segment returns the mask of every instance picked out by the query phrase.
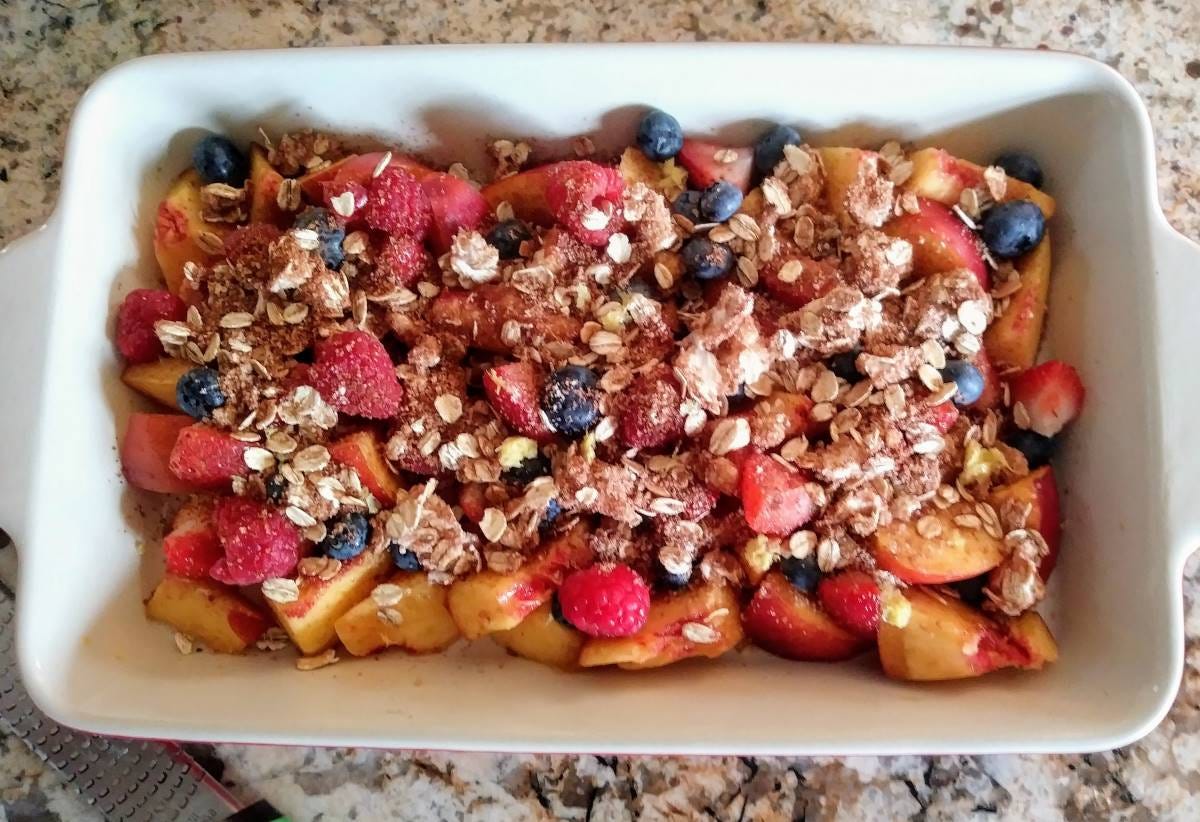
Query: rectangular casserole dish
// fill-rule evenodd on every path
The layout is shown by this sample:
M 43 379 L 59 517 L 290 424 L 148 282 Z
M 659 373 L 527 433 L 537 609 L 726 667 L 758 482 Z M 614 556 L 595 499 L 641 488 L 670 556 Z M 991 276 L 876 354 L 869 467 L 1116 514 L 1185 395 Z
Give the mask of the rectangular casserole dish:
M 70 726 L 116 735 L 241 742 L 557 752 L 786 754 L 1053 752 L 1112 748 L 1148 732 L 1168 709 L 1180 680 L 1183 655 L 1181 565 L 1200 534 L 1200 475 L 1187 413 L 1200 402 L 1200 384 L 1180 356 L 1200 343 L 1200 249 L 1169 228 L 1157 203 L 1152 135 L 1144 106 L 1124 79 L 1100 63 L 1064 54 L 966 49 L 776 45 L 642 45 L 378 48 L 163 56 L 137 60 L 109 72 L 84 96 L 71 125 L 59 205 L 47 225 L 0 255 L 6 297 L 0 311 L 5 390 L 0 401 L 0 440 L 8 461 L 0 480 L 0 522 L 20 549 L 19 654 L 26 686 L 49 715 Z M 157 575 L 155 548 L 140 557 L 137 542 L 157 536 L 153 501 L 125 486 L 114 444 L 137 400 L 120 383 L 110 337 L 112 308 L 128 289 L 157 282 L 150 245 L 154 208 L 202 128 L 241 138 L 307 126 L 398 141 L 444 163 L 459 160 L 483 169 L 485 138 L 511 136 L 553 140 L 589 132 L 602 148 L 628 142 L 637 113 L 647 104 L 663 106 L 694 132 L 747 141 L 768 118 L 797 124 L 815 145 L 878 144 L 889 138 L 936 144 L 975 160 L 1018 146 L 1039 156 L 1057 201 L 1053 295 L 1045 350 L 1079 366 L 1089 390 L 1088 410 L 1070 434 L 1058 465 L 1068 525 L 1047 612 L 1061 647 L 1061 661 L 1038 674 L 1001 674 L 959 683 L 912 685 L 885 680 L 870 659 L 835 666 L 790 663 L 753 650 L 639 674 L 604 670 L 570 676 L 509 657 L 487 640 L 432 658 L 392 654 L 299 674 L 288 657 L 179 655 L 165 627 L 145 621 L 141 602 Z M 720 68 L 682 83 L 680 69 L 692 63 Z

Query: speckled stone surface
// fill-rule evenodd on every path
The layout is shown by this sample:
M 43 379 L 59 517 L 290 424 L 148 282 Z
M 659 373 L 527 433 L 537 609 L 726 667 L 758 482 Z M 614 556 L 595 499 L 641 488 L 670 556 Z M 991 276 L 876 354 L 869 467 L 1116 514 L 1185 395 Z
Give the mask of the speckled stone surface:
M 585 3 L 399 0 L 356 2 L 274 0 L 64 3 L 0 0 L 0 245 L 43 221 L 55 203 L 66 122 L 81 92 L 104 69 L 138 55 L 167 51 L 322 45 L 499 41 L 758 40 L 937 43 L 1055 48 L 1086 53 L 1104 60 L 1133 81 L 1149 105 L 1157 135 L 1161 196 L 1169 220 L 1190 237 L 1200 236 L 1200 135 L 1195 99 L 1200 95 L 1200 4 L 1195 0 L 1052 0 L 900 4 L 885 0 L 833 0 L 805 3 L 695 0 Z M 1200 562 L 1193 558 L 1185 575 L 1187 666 L 1182 689 L 1169 717 L 1145 740 L 1121 750 L 1089 756 L 801 759 L 745 758 L 628 758 L 475 755 L 221 746 L 195 749 L 239 797 L 266 797 L 295 819 L 866 819 L 1200 819 Z M 6 739 L 0 750 L 0 812 L 6 820 L 96 819 L 16 742 Z

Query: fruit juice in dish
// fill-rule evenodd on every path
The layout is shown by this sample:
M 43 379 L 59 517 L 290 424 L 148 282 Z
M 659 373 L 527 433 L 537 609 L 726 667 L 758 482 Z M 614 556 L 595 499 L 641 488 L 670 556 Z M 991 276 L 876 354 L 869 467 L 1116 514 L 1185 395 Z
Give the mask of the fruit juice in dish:
M 167 573 L 147 604 L 148 615 L 175 628 L 181 648 L 200 643 L 217 652 L 298 650 L 303 671 L 391 648 L 426 654 L 487 636 L 514 654 L 565 670 L 611 665 L 634 670 L 757 647 L 788 659 L 830 662 L 876 652 L 883 674 L 910 681 L 970 677 L 1003 668 L 1041 669 L 1058 651 L 1037 610 L 1062 537 L 1051 457 L 1061 430 L 1079 414 L 1085 392 L 1073 367 L 1058 361 L 1036 364 L 1052 267 L 1047 224 L 1056 209 L 1034 157 L 1013 151 L 982 167 L 937 149 L 811 147 L 793 127 L 774 125 L 753 146 L 727 146 L 687 137 L 669 113 L 648 111 L 622 155 L 529 164 L 525 145 L 498 142 L 496 179 L 483 185 L 394 151 L 353 152 L 335 136 L 302 131 L 248 150 L 209 134 L 158 207 L 153 244 L 166 288 L 130 291 L 117 311 L 116 348 L 127 363 L 123 381 L 161 407 L 131 417 L 120 455 L 130 485 L 181 499 L 162 543 Z

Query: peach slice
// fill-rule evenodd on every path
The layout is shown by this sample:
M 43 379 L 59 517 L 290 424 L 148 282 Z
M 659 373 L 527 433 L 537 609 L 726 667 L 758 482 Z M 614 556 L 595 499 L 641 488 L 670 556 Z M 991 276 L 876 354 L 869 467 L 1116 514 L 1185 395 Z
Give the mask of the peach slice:
M 189 416 L 178 414 L 155 414 L 138 412 L 131 415 L 120 448 L 120 455 L 123 474 L 131 485 L 145 490 L 166 494 L 182 494 L 200 490 L 197 485 L 179 478 L 170 470 L 169 463 L 171 452 L 182 430 L 192 425 L 193 421 Z
M 578 336 L 581 325 L 579 320 L 560 313 L 542 303 L 533 301 L 516 289 L 507 285 L 484 285 L 469 291 L 458 289 L 443 289 L 431 304 L 428 317 L 433 329 L 470 337 L 473 347 L 496 353 L 507 353 L 513 347 L 504 341 L 502 329 L 506 321 L 510 320 L 533 329 L 535 336 L 548 341 L 573 342 Z
M 878 635 L 879 653 L 884 672 L 891 678 L 915 681 L 945 680 L 973 677 L 1004 668 L 1040 669 L 1045 663 L 1057 660 L 1057 648 L 1047 627 L 1036 613 L 1028 612 L 1016 620 L 993 620 L 956 599 L 933 591 L 913 588 L 903 593 L 911 607 L 911 615 L 903 628 L 882 621 Z
M 846 209 L 847 192 L 855 180 L 863 163 L 873 157 L 879 156 L 874 152 L 855 148 L 836 147 L 817 148 L 825 173 L 825 196 L 829 208 L 845 228 L 854 224 Z
M 365 656 L 384 648 L 399 647 L 411 653 L 433 653 L 445 650 L 459 638 L 459 631 L 446 607 L 447 587 L 429 582 L 426 574 L 418 572 L 400 572 L 387 581 L 399 590 L 399 602 L 383 610 L 369 595 L 337 619 L 334 626 L 338 639 L 351 655 Z
M 498 644 L 517 656 L 565 670 L 577 669 L 581 650 L 586 638 L 583 634 L 558 622 L 553 616 L 550 602 L 546 603 L 530 614 L 513 628 L 491 634 L 492 639 Z
M 1008 306 L 990 325 L 984 335 L 984 343 L 998 367 L 1003 370 L 1026 370 L 1034 365 L 1040 343 L 1048 303 L 1051 269 L 1051 241 L 1048 233 L 1034 249 L 1015 261 L 1015 266 L 1020 275 L 1021 287 L 1009 300 Z
M 263 634 L 270 622 L 265 615 L 233 591 L 212 581 L 168 575 L 160 581 L 146 605 L 146 613 L 149 618 L 166 623 L 178 631 L 203 643 L 212 650 L 223 653 L 238 653 L 243 651 Z
M 353 559 L 343 562 L 337 574 L 327 581 L 314 576 L 300 576 L 297 580 L 300 594 L 295 601 L 283 603 L 267 601 L 280 623 L 303 654 L 313 654 L 329 648 L 337 636 L 335 624 L 338 619 L 367 596 L 391 566 L 391 559 L 387 550 L 376 552 L 367 550 Z
M 836 661 L 851 658 L 866 649 L 870 644 L 841 627 L 826 613 L 813 598 L 798 590 L 779 571 L 770 571 L 763 579 L 743 614 L 743 623 L 747 635 L 755 644 L 773 654 L 789 659 L 807 661 Z
M 205 252 L 200 235 L 207 235 L 216 240 L 222 240 L 231 229 L 228 224 L 207 222 L 202 218 L 201 197 L 202 180 L 194 169 L 188 169 L 176 179 L 158 206 L 153 239 L 154 253 L 168 288 L 174 294 L 180 294 L 184 281 L 183 267 L 190 261 L 204 266 L 215 262 L 218 255 Z
M 176 395 L 176 384 L 181 376 L 197 366 L 186 360 L 171 358 L 163 358 L 156 361 L 130 365 L 122 372 L 121 379 L 125 384 L 142 394 L 174 410 L 179 411 Z
M 918 212 L 901 214 L 890 219 L 882 229 L 888 235 L 908 241 L 913 246 L 913 276 L 918 277 L 965 268 L 973 273 L 986 291 L 990 286 L 990 276 L 981 252 L 981 245 L 975 234 L 946 206 L 929 198 L 918 198 Z
M 545 194 L 550 170 L 553 166 L 542 166 L 500 179 L 484 187 L 480 192 L 493 212 L 503 202 L 510 203 L 516 217 L 534 224 L 548 226 L 553 224 L 554 217 L 547 202 Z
M 1038 571 L 1043 579 L 1048 579 L 1056 564 L 1061 541 L 1061 527 L 1059 495 L 1053 469 L 1049 466 L 1043 466 L 1033 471 L 1027 476 L 1013 483 L 994 490 L 989 501 L 998 512 L 1010 498 L 1032 505 L 1025 527 L 1038 531 L 1046 542 L 1049 550 Z
M 908 522 L 893 522 L 877 530 L 870 540 L 871 550 L 880 568 L 911 584 L 941 584 L 975 577 L 996 567 L 1005 557 L 1003 542 L 980 528 L 962 526 L 955 521 L 956 517 L 975 514 L 972 504 L 962 501 L 944 510 L 933 510 L 924 515 L 932 520 L 936 529 L 936 536 L 924 537 L 918 530 L 919 518 Z
M 343 437 L 329 446 L 330 455 L 334 460 L 342 463 L 355 470 L 364 486 L 385 506 L 393 505 L 400 487 L 400 478 L 385 458 L 384 445 L 379 434 L 372 430 L 364 430 Z
M 283 211 L 278 204 L 278 192 L 284 177 L 268 162 L 266 149 L 258 144 L 252 144 L 250 151 L 250 178 L 249 182 L 250 198 L 249 219 L 250 223 L 268 223 L 283 227 L 291 224 L 291 216 Z
M 518 570 L 505 574 L 486 570 L 455 582 L 449 588 L 448 607 L 462 634 L 470 639 L 515 627 L 531 613 L 548 601 L 567 573 L 590 563 L 592 555 L 583 526 L 577 526 L 569 532 L 549 541 L 538 556 L 529 560 Z
M 931 147 L 916 151 L 909 158 L 913 164 L 912 173 L 902 186 L 906 190 L 949 206 L 958 203 L 963 189 L 982 185 L 984 168 L 974 163 L 955 157 L 945 150 Z M 1027 199 L 1038 205 L 1048 220 L 1054 215 L 1056 208 L 1055 200 L 1045 193 L 1022 181 L 1008 177 L 1005 194 L 1002 200 Z
M 584 643 L 579 660 L 580 666 L 589 667 L 616 664 L 623 669 L 632 670 L 659 667 L 693 657 L 715 658 L 738 645 L 744 637 L 737 594 L 722 582 L 710 582 L 652 601 L 646 624 L 637 634 L 621 638 L 590 638 Z

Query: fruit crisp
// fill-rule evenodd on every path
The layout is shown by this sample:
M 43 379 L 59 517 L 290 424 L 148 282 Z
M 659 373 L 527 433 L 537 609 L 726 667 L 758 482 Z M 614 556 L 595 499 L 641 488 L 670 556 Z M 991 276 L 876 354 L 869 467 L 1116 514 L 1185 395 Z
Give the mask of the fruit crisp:
M 302 671 L 393 647 L 424 654 L 487 635 L 513 654 L 569 670 L 610 664 L 633 670 L 755 646 L 790 660 L 837 661 L 874 650 L 887 676 L 917 680 L 969 677 L 1006 667 L 1037 669 L 1057 658 L 1056 644 L 1036 610 L 1056 562 L 1062 529 L 1051 457 L 1064 426 L 1080 413 L 1084 391 L 1076 370 L 1058 360 L 1036 364 L 1051 274 L 1048 223 L 1056 208 L 1033 157 L 1013 151 L 983 168 L 940 149 L 812 147 L 789 125 L 773 126 L 748 147 L 689 139 L 669 113 L 648 111 L 620 157 L 596 158 L 590 139 L 577 140 L 577 158 L 532 165 L 526 143 L 495 142 L 495 178 L 481 186 L 458 163 L 445 173 L 397 151 L 358 151 L 337 136 L 302 131 L 248 149 L 208 134 L 158 207 L 153 246 L 166 288 L 130 291 L 116 313 L 116 340 L 128 385 L 165 408 L 132 414 L 120 447 L 125 477 L 138 489 L 182 497 L 162 543 L 167 573 L 147 603 L 148 615 L 173 627 L 181 647 L 227 652 L 295 646 Z

